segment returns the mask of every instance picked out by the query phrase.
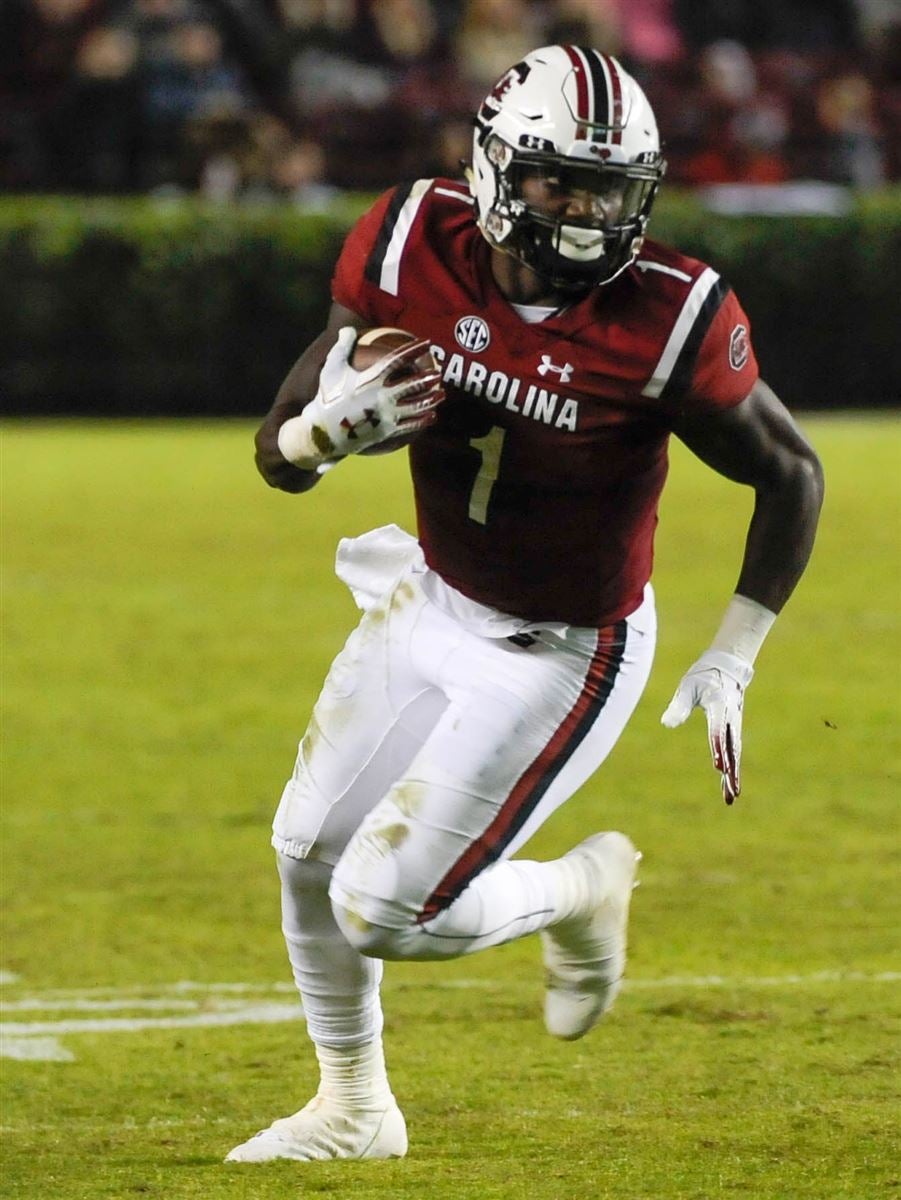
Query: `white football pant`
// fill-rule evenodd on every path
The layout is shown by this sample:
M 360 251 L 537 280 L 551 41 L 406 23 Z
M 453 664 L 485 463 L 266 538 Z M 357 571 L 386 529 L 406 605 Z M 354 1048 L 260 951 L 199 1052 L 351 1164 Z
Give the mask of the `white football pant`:
M 284 933 L 313 1041 L 323 1046 L 354 1046 L 379 1036 L 382 1021 L 378 995 L 382 959 L 437 959 L 454 957 L 522 937 L 564 917 L 572 900 L 559 864 L 508 860 L 561 803 L 573 794 L 606 758 L 635 708 L 650 672 L 657 629 L 651 587 L 634 615 L 604 629 L 532 630 L 528 637 L 483 636 L 428 598 L 430 572 L 415 564 L 368 610 L 331 667 L 300 746 L 293 776 L 285 788 L 272 829 L 282 882 Z

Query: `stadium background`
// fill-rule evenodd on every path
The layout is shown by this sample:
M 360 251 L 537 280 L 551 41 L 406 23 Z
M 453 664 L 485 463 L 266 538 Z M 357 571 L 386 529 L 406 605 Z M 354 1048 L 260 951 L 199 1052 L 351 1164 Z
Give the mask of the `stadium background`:
M 297 353 L 322 325 L 332 261 L 348 224 L 377 191 L 402 179 L 437 174 L 457 175 L 468 154 L 471 112 L 500 73 L 534 46 L 558 39 L 589 43 L 619 55 L 645 87 L 659 115 L 670 169 L 650 232 L 712 262 L 732 282 L 749 311 L 764 372 L 793 408 L 896 404 L 901 374 L 896 326 L 901 280 L 901 13 L 895 0 L 267 0 L 4 0 L 0 10 L 0 388 L 9 413 L 260 414 Z

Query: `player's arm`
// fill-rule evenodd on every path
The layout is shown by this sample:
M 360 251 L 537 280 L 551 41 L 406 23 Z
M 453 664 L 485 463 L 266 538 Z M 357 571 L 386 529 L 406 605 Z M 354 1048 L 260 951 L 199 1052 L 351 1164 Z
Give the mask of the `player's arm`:
M 676 420 L 673 431 L 698 457 L 723 476 L 754 488 L 755 503 L 735 594 L 709 650 L 688 670 L 664 716 L 663 722 L 671 727 L 682 723 L 695 706 L 705 709 L 714 767 L 720 771 L 724 798 L 730 804 L 740 791 L 741 718 L 743 694 L 753 675 L 753 663 L 767 632 L 803 573 L 811 552 L 823 497 L 823 474 L 819 459 L 782 403 L 765 383 L 758 379 L 747 399 L 727 410 L 686 415 Z
M 303 469 L 288 461 L 279 449 L 278 437 L 281 427 L 291 418 L 298 416 L 316 395 L 319 383 L 319 377 L 327 356 L 337 342 L 340 329 L 347 327 L 362 329 L 366 324 L 356 313 L 336 303 L 332 303 L 326 329 L 310 344 L 291 369 L 279 389 L 272 407 L 257 432 L 255 440 L 257 469 L 269 485 L 291 493 L 301 493 L 313 487 L 321 477 L 315 465 L 310 469 Z
M 724 477 L 755 488 L 755 503 L 736 591 L 777 614 L 782 609 L 805 568 L 813 546 L 823 494 L 823 472 L 817 456 L 782 403 L 762 380 L 758 380 L 748 398 L 733 408 L 711 414 L 689 416 L 675 423 L 674 432 L 696 455 Z
M 357 333 L 363 321 L 350 310 L 334 303 L 326 331 L 309 348 L 289 374 L 258 437 L 257 463 L 268 482 L 287 491 L 304 491 L 313 486 L 323 471 L 347 455 L 364 452 L 399 435 L 404 436 L 419 432 L 435 419 L 437 406 L 444 398 L 440 374 L 429 356 L 429 366 L 421 362 L 427 341 L 413 337 L 367 366 L 354 367 Z

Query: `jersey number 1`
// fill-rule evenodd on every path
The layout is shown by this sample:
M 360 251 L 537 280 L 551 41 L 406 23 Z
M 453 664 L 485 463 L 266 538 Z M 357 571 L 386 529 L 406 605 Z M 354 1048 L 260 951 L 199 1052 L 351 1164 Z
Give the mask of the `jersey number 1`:
M 506 432 L 504 428 L 493 426 L 486 436 L 470 439 L 470 446 L 479 452 L 481 459 L 480 467 L 474 481 L 470 497 L 468 514 L 471 519 L 483 525 L 487 523 L 487 510 L 492 490 L 498 476 L 500 459 Z

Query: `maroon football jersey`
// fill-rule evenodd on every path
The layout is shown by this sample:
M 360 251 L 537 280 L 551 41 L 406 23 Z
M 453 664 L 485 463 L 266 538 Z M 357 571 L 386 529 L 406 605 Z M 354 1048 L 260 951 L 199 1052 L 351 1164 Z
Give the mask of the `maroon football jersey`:
M 524 321 L 499 292 L 490 269 L 490 249 L 478 230 L 465 186 L 449 180 L 424 180 L 386 193 L 351 231 L 336 267 L 332 296 L 369 324 L 401 327 L 429 340 L 443 371 L 447 396 L 436 421 L 409 447 L 419 535 L 428 565 L 466 596 L 525 619 L 597 626 L 613 623 L 636 609 L 651 573 L 658 500 L 667 472 L 667 442 L 673 419 L 682 412 L 729 408 L 747 397 L 758 375 L 747 318 L 734 295 L 712 268 L 649 240 L 636 263 L 615 280 L 538 324 Z

